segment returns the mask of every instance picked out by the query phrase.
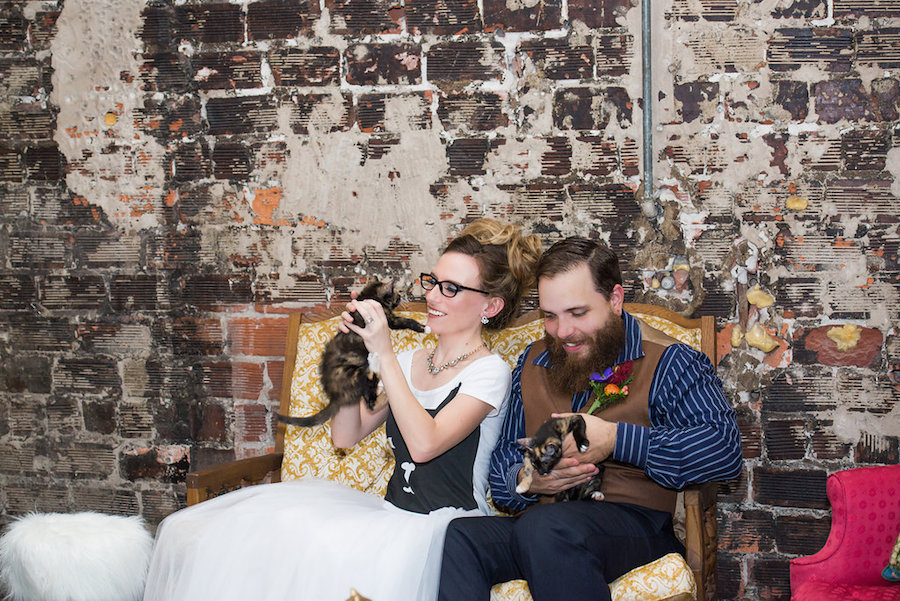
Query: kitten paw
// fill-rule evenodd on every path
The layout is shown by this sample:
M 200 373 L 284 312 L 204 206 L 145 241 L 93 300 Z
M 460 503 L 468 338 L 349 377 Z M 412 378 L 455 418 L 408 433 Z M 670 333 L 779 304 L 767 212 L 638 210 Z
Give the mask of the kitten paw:
M 582 453 L 586 452 L 589 448 L 589 444 L 587 443 L 584 444 L 579 446 L 579 452 Z
M 603 501 L 605 498 L 605 494 L 599 491 L 594 491 L 596 492 L 591 493 L 591 498 L 596 501 Z

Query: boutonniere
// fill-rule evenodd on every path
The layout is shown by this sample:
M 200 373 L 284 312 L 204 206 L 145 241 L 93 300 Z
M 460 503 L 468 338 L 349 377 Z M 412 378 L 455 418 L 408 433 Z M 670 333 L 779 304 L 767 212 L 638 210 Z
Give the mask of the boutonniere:
M 587 413 L 592 414 L 596 411 L 601 411 L 614 404 L 618 403 L 628 396 L 629 392 L 628 385 L 633 379 L 633 361 L 628 361 L 614 367 L 608 368 L 602 373 L 595 372 L 591 374 L 589 382 L 595 397 Z

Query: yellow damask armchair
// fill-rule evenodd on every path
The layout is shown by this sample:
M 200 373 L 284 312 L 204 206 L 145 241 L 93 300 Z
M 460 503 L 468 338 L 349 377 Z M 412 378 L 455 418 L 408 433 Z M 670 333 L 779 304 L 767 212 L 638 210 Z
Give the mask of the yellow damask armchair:
M 394 463 L 382 426 L 350 450 L 335 449 L 331 442 L 330 423 L 315 428 L 296 428 L 278 424 L 275 453 L 232 462 L 189 473 L 187 477 L 188 504 L 192 505 L 237 488 L 260 483 L 311 477 L 328 478 L 383 497 Z M 680 557 L 667 557 L 629 573 L 612 584 L 614 599 L 644 600 L 665 599 L 676 601 L 691 599 L 707 600 L 716 599 L 716 553 L 717 549 L 716 484 L 712 483 L 682 490 L 684 539 L 688 571 Z M 323 345 L 335 334 L 341 308 L 313 315 L 297 313 L 290 315 L 280 407 L 281 414 L 310 415 L 325 404 L 318 378 L 318 364 Z M 625 309 L 646 324 L 702 351 L 716 364 L 715 322 L 711 315 L 691 320 L 658 306 L 626 303 Z M 523 315 L 504 331 L 486 333 L 487 344 L 513 367 L 519 355 L 527 345 L 543 336 L 543 320 L 538 311 Z M 493 601 L 531 601 L 524 580 L 496 586 L 491 596 Z M 394 348 L 403 350 L 427 343 L 427 335 L 408 331 L 393 331 Z M 424 322 L 426 316 L 423 304 L 410 304 L 400 307 L 400 313 Z

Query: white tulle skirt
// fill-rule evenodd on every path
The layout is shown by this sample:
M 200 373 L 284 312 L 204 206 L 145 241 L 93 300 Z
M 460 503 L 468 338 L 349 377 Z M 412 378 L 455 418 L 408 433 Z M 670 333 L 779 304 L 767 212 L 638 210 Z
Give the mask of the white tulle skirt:
M 451 518 L 478 513 L 449 508 L 441 509 L 426 515 L 402 511 L 377 497 L 328 481 L 315 479 L 248 487 L 177 512 L 166 518 L 159 527 L 143 601 L 246 601 L 251 598 L 266 601 L 345 601 L 353 588 L 374 601 L 431 601 L 436 599 L 444 534 Z

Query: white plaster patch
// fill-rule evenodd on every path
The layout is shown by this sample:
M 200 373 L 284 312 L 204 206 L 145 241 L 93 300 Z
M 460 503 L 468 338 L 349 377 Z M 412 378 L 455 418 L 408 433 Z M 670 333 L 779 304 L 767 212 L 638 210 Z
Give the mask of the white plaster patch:
M 425 249 L 438 249 L 446 242 L 442 227 L 425 227 L 426 223 L 441 224 L 440 216 L 431 196 L 430 187 L 448 169 L 445 148 L 436 132 L 430 129 L 417 130 L 408 125 L 423 110 L 419 97 L 389 98 L 385 109 L 386 119 L 395 135 L 399 126 L 399 143 L 389 146 L 384 157 L 364 160 L 362 148 L 375 138 L 354 129 L 349 132 L 330 132 L 331 127 L 341 120 L 343 113 L 343 98 L 337 93 L 333 98 L 318 105 L 310 115 L 307 138 L 292 134 L 289 124 L 289 106 L 279 108 L 279 130 L 284 133 L 289 157 L 282 179 L 283 201 L 275 213 L 286 217 L 309 216 L 342 227 L 342 242 L 353 252 L 361 252 L 366 245 L 384 249 L 395 238 L 420 245 Z
M 53 89 L 50 100 L 60 107 L 54 138 L 70 166 L 66 184 L 73 192 L 102 207 L 111 221 L 127 229 L 153 228 L 158 222 L 157 214 L 162 203 L 164 175 L 162 164 L 165 149 L 149 136 L 136 134 L 134 127 L 135 111 L 143 102 L 137 50 L 142 46 L 136 35 L 142 24 L 141 13 L 142 3 L 125 3 L 115 0 L 73 0 L 66 2 L 57 21 L 57 34 L 52 41 Z M 114 125 L 106 125 L 104 118 L 108 112 L 116 116 Z M 123 81 L 122 73 L 131 75 L 131 82 Z M 116 152 L 103 152 L 114 146 Z

